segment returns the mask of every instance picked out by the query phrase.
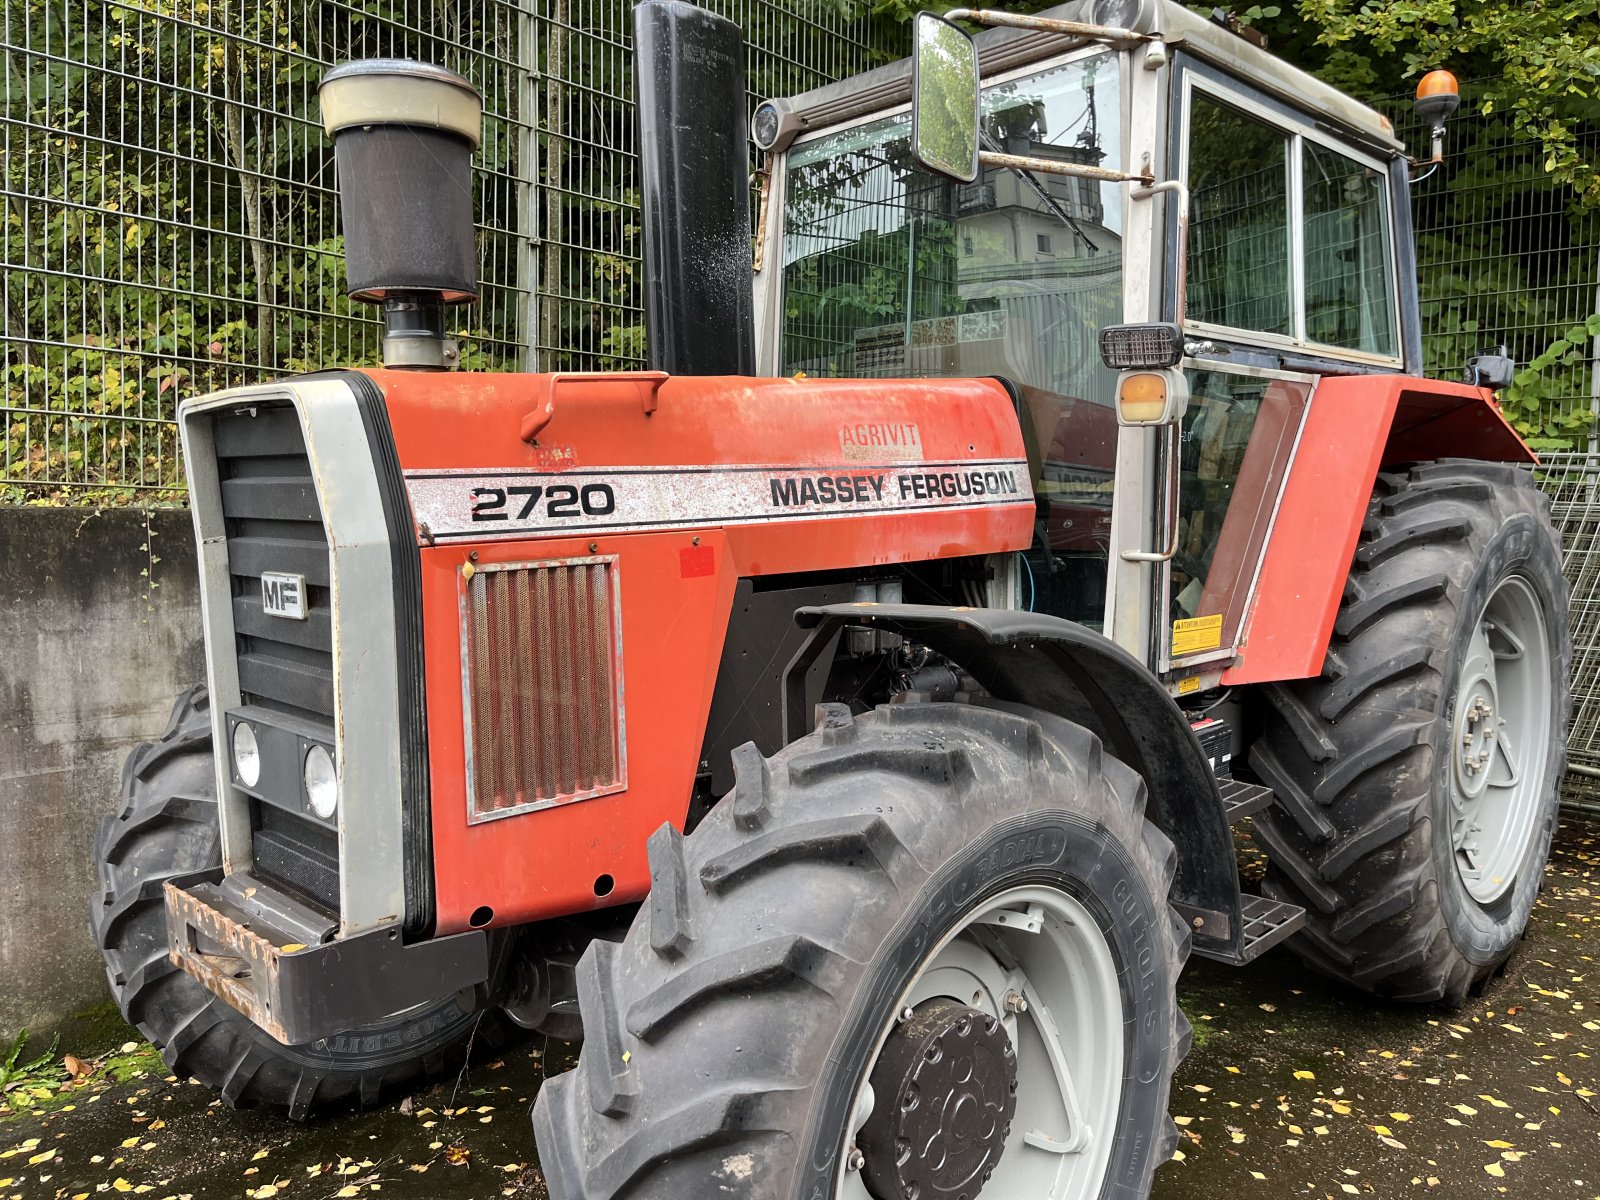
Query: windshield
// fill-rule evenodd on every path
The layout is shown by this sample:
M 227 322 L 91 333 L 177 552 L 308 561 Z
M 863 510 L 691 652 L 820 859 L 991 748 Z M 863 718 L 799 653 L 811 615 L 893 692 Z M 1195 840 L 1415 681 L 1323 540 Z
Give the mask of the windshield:
M 917 169 L 909 151 L 910 115 L 901 113 L 797 145 L 789 154 L 783 231 L 783 314 L 780 373 L 879 378 L 1004 376 L 1020 389 L 1022 426 L 1042 517 L 1021 600 L 1030 607 L 1098 625 L 1101 618 L 1115 448 L 1114 373 L 1102 366 L 1096 340 L 1101 327 L 1122 320 L 1122 192 L 1118 185 L 1065 176 L 986 170 L 968 186 Z M 1124 170 L 1117 55 L 1098 51 L 1034 75 L 987 87 L 983 96 L 985 146 L 1010 153 Z

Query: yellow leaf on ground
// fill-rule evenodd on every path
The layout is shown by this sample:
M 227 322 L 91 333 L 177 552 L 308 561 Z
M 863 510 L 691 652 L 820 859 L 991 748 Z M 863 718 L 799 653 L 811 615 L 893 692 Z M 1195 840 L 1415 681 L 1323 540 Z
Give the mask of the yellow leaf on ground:
M 1314 1080 L 1315 1076 L 1314 1072 L 1307 1070 L 1295 1070 L 1292 1076 L 1297 1080 Z
M 1498 1163 L 1491 1163 L 1483 1165 L 1483 1170 L 1490 1175 L 1498 1178 L 1504 1176 L 1504 1171 L 1502 1166 Z

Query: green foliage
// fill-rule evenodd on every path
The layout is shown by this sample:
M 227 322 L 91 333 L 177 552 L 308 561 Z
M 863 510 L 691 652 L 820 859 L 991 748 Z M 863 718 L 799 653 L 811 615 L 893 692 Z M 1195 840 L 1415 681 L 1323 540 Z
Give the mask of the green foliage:
M 33 1107 L 38 1103 L 52 1098 L 63 1074 L 55 1061 L 57 1043 L 53 1041 L 44 1054 L 26 1062 L 21 1060 L 28 1034 L 24 1028 L 17 1035 L 0 1066 L 0 1098 L 7 1107 L 14 1111 Z
M 1557 337 L 1517 372 L 1502 404 L 1509 418 L 1529 435 L 1535 449 L 1570 449 L 1574 440 L 1586 440 L 1593 418 L 1587 405 L 1568 404 L 1567 400 L 1586 386 L 1591 368 L 1590 357 L 1595 339 L 1600 336 L 1600 314 L 1596 314 Z
M 292 0 L 268 0 L 214 14 L 206 0 L 127 0 L 84 7 L 68 0 L 16 0 L 6 8 L 6 42 L 30 50 L 5 56 L 8 150 L 3 159 L 8 280 L 4 358 L 0 363 L 0 467 L 8 481 L 0 501 L 47 503 L 63 498 L 159 502 L 180 496 L 183 484 L 172 420 L 181 399 L 289 371 L 376 363 L 380 328 L 372 310 L 343 295 L 343 242 L 336 234 L 331 150 L 317 120 L 315 84 L 328 61 L 383 51 L 445 61 L 463 45 L 492 62 L 506 53 L 483 5 L 464 17 L 449 5 L 420 18 L 402 1 L 319 7 L 312 23 Z M 463 362 L 487 369 L 514 364 L 515 315 L 507 298 L 515 254 L 485 252 L 484 303 L 465 313 Z M 505 119 L 485 121 L 479 182 L 486 211 L 507 211 L 509 141 Z M 484 242 L 510 241 L 513 231 L 491 231 Z M 410 45 L 393 44 L 393 30 L 405 29 Z
M 1476 104 L 1483 115 L 1507 114 L 1513 136 L 1541 144 L 1545 172 L 1574 189 L 1586 204 L 1600 203 L 1600 184 L 1592 149 L 1579 136 L 1600 117 L 1600 11 L 1592 0 L 1477 0 L 1465 5 L 1453 0 L 1400 0 L 1381 4 L 1364 0 L 1301 0 L 1298 12 L 1269 27 L 1279 51 L 1313 69 L 1327 67 L 1330 81 L 1349 88 L 1358 77 L 1393 91 L 1395 83 L 1443 66 L 1462 77 L 1481 81 Z

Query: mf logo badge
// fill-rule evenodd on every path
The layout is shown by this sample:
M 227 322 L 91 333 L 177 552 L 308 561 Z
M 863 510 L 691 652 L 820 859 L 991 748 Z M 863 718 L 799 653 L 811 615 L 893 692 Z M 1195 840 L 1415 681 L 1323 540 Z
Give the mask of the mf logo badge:
M 264 572 L 261 578 L 263 611 L 268 615 L 297 620 L 305 620 L 307 616 L 305 600 L 305 579 L 304 575 L 273 572 Z

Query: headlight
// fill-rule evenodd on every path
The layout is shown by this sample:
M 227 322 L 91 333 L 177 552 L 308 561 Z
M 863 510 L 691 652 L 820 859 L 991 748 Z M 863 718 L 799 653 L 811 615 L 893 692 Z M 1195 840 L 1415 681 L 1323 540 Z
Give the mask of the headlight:
M 248 787 L 255 787 L 260 780 L 262 763 L 258 742 L 254 729 L 247 722 L 239 721 L 235 725 L 232 737 L 232 746 L 235 771 L 241 782 Z
M 336 811 L 338 800 L 338 782 L 334 762 L 328 750 L 319 745 L 312 745 L 306 754 L 303 766 L 303 780 L 308 800 L 315 814 L 325 820 L 331 819 Z
M 771 149 L 777 139 L 780 129 L 780 115 L 776 106 L 769 101 L 762 104 L 757 108 L 751 120 L 750 131 L 752 140 L 759 149 L 766 150 Z

